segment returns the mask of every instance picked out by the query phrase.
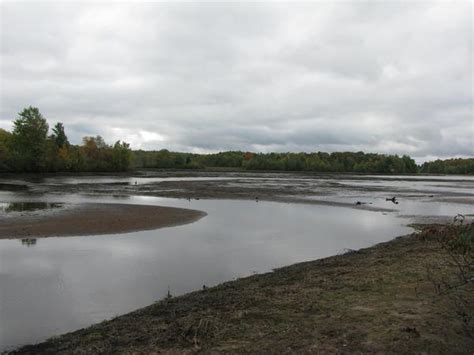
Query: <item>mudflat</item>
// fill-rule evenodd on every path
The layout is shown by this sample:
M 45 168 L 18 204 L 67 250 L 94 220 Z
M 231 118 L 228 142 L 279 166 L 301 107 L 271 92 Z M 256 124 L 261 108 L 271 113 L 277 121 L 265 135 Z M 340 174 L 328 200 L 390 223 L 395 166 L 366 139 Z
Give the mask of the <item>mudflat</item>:
M 104 204 L 86 203 L 43 213 L 18 213 L 10 215 L 0 215 L 0 239 L 17 238 L 36 238 L 56 236 L 76 236 L 123 233 L 134 231 L 155 229 L 191 223 L 205 216 L 205 212 L 189 209 L 155 206 L 119 204 Z
M 155 196 L 173 198 L 200 199 L 230 199 L 272 201 L 287 203 L 302 203 L 359 209 L 384 212 L 393 212 L 403 209 L 405 202 L 412 203 L 448 204 L 474 205 L 474 196 L 471 192 L 474 182 L 469 176 L 456 177 L 411 175 L 395 176 L 381 176 L 331 173 L 323 174 L 316 174 L 308 172 L 275 172 L 200 170 L 175 171 L 171 170 L 138 170 L 126 174 L 116 175 L 104 174 L 46 175 L 3 175 L 3 187 L 0 183 L 0 189 L 24 191 L 33 193 L 88 194 L 127 196 Z M 402 203 L 395 204 L 385 199 L 395 197 Z

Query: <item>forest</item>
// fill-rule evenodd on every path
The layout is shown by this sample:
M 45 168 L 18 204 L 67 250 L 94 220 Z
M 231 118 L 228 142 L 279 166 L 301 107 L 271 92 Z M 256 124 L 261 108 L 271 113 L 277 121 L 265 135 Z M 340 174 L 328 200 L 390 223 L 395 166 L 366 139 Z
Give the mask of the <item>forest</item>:
M 133 168 L 186 168 L 190 169 L 209 168 L 233 168 L 249 170 L 296 171 L 335 172 L 380 173 L 417 173 L 418 168 L 414 160 L 407 156 L 385 155 L 359 152 L 355 153 L 349 152 L 323 153 L 325 152 L 309 153 L 258 153 L 233 151 L 210 154 L 199 154 L 170 152 L 166 150 L 158 151 L 134 151 L 133 156 Z
M 474 174 L 474 158 L 470 158 L 466 159 L 457 158 L 457 159 L 436 160 L 431 162 L 427 162 L 421 165 L 420 170 L 421 173 L 434 174 Z
M 28 107 L 19 113 L 19 117 L 13 122 L 13 129 L 11 133 L 0 128 L 0 172 L 87 172 L 110 171 L 124 171 L 129 169 L 132 153 L 128 143 L 117 141 L 113 146 L 107 145 L 100 136 L 83 138 L 82 145 L 74 145 L 69 142 L 62 123 L 56 123 L 49 134 L 49 124 L 36 107 Z
M 357 173 L 404 174 L 422 173 L 427 174 L 474 174 L 474 158 L 438 160 L 431 162 L 427 162 L 418 166 L 412 158 L 406 155 L 401 156 L 359 152 L 340 152 L 328 153 L 324 152 L 306 153 L 258 153 L 235 151 L 221 152 L 213 154 L 200 154 L 173 152 L 164 149 L 159 151 L 133 151 L 131 165 L 136 169 L 144 168 L 185 169 L 220 168 L 229 168 L 251 170 L 286 171 L 340 172 Z
M 401 156 L 359 152 L 340 152 L 328 153 L 324 152 L 302 153 L 259 153 L 236 151 L 230 151 L 211 154 L 202 154 L 171 152 L 165 149 L 157 151 L 146 151 L 140 150 L 132 151 L 128 143 L 119 140 L 110 146 L 100 136 L 83 138 L 81 146 L 70 143 L 66 134 L 64 125 L 59 122 L 54 125 L 50 134 L 48 122 L 35 107 L 28 107 L 19 113 L 19 117 L 13 121 L 12 133 L 0 128 L 0 172 L 102 172 L 125 171 L 132 169 L 190 169 L 223 168 L 251 170 L 286 171 L 339 172 L 362 173 L 403 174 L 423 173 L 438 174 L 474 174 L 474 159 L 452 159 L 431 161 L 418 166 L 412 158 L 406 155 Z

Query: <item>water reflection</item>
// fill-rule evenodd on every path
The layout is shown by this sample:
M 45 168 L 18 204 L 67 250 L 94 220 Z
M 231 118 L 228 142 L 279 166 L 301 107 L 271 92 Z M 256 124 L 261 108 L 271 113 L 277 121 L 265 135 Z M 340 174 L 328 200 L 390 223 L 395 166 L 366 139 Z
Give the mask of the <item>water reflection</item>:
M 63 203 L 39 202 L 12 202 L 8 203 L 0 203 L 0 210 L 7 213 L 12 212 L 29 212 L 34 211 L 51 209 L 60 208 L 63 206 Z
M 21 244 L 28 247 L 36 245 L 37 241 L 37 239 L 35 238 L 25 238 L 21 239 Z
M 26 184 L 10 183 L 0 183 L 0 191 L 23 191 L 28 190 L 28 186 Z
M 346 249 L 359 249 L 409 232 L 404 220 L 391 215 L 348 209 L 280 203 L 246 201 L 182 200 L 147 197 L 132 197 L 128 203 L 165 205 L 198 209 L 207 212 L 208 216 L 191 225 L 125 234 L 84 237 L 44 238 L 32 248 L 27 248 L 29 241 L 0 240 L 0 279 L 2 308 L 0 314 L 0 350 L 39 341 L 54 335 L 77 329 L 128 312 L 166 297 L 168 290 L 175 296 L 222 282 L 302 261 L 315 259 L 339 253 Z

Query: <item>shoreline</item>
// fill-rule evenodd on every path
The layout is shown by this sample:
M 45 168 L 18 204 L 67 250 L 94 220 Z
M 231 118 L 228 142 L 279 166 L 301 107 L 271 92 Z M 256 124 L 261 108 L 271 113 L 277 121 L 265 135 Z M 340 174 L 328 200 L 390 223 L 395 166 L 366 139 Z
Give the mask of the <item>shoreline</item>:
M 156 229 L 192 223 L 207 215 L 205 212 L 195 210 L 170 207 L 139 205 L 89 203 L 69 205 L 65 208 L 53 209 L 38 213 L 15 213 L 11 215 L 0 215 L 0 239 L 35 238 L 80 236 L 113 234 L 117 234 Z
M 456 266 L 447 267 L 445 261 L 451 257 L 441 246 L 440 239 L 456 226 L 427 225 L 421 233 L 414 233 L 366 248 L 322 259 L 286 266 L 269 273 L 254 275 L 164 300 L 113 319 L 53 338 L 39 344 L 25 346 L 13 352 L 20 354 L 65 353 L 142 353 L 169 352 L 173 353 L 218 352 L 316 352 L 349 353 L 353 352 L 444 353 L 470 353 L 474 345 L 474 338 L 467 332 L 452 300 L 437 293 L 431 275 L 426 271 L 443 268 L 442 275 L 450 282 L 457 279 Z M 466 291 L 469 298 L 474 290 L 472 282 L 467 290 L 454 289 L 456 298 Z M 474 232 L 474 226 L 469 225 L 469 233 Z M 468 312 L 473 313 L 471 303 Z
M 111 174 L 118 176 L 135 177 L 142 172 L 159 174 L 178 173 L 189 174 L 194 172 L 203 173 L 220 173 L 227 172 L 232 173 L 253 174 L 257 173 L 266 174 L 303 174 L 311 176 L 319 175 L 324 176 L 331 176 L 335 175 L 348 176 L 352 175 L 357 176 L 377 176 L 386 177 L 399 176 L 408 177 L 412 176 L 421 177 L 441 177 L 460 176 L 473 177 L 474 174 L 464 173 L 451 174 L 447 173 L 387 173 L 344 171 L 323 171 L 301 170 L 278 170 L 254 169 L 218 167 L 196 168 L 152 168 L 140 167 L 138 168 L 131 168 L 125 171 L 70 171 L 48 172 L 20 172 L 4 171 L 0 172 L 0 177 L 29 176 L 37 176 L 39 175 L 47 177 L 52 176 L 91 176 L 102 175 L 107 176 Z

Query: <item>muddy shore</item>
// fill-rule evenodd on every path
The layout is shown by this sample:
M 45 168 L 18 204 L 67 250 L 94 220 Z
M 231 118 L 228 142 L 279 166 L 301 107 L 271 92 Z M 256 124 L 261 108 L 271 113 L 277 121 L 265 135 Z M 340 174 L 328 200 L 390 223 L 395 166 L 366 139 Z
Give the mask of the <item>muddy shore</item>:
M 93 326 L 54 338 L 42 343 L 21 348 L 16 353 L 29 354 L 74 353 L 78 354 L 101 353 L 124 353 L 128 354 L 217 352 L 250 353 L 299 352 L 340 353 L 473 353 L 472 322 L 461 316 L 457 300 L 465 298 L 469 301 L 462 312 L 472 315 L 474 310 L 471 296 L 474 292 L 473 283 L 451 289 L 448 293 L 438 292 L 437 282 L 458 282 L 457 266 L 449 264 L 450 256 L 439 241 L 450 235 L 443 226 L 429 226 L 421 233 L 415 233 L 365 249 L 310 262 L 301 263 L 279 269 L 273 272 L 240 279 L 178 297 L 167 299 L 139 310 Z
M 397 211 L 400 206 L 384 200 L 395 196 L 402 201 L 462 204 L 466 206 L 474 206 L 474 195 L 471 191 L 474 181 L 469 176 L 461 177 L 454 181 L 448 176 L 372 176 L 349 174 L 314 174 L 302 172 L 253 172 L 231 171 L 191 171 L 143 170 L 115 176 L 108 174 L 80 175 L 76 176 L 60 175 L 47 176 L 7 175 L 3 176 L 4 190 L 13 190 L 12 186 L 28 194 L 82 194 L 105 195 L 123 198 L 130 196 L 150 196 L 192 199 L 226 199 L 271 201 L 287 203 L 301 203 L 387 212 Z M 371 203 L 378 199 L 383 202 L 378 204 Z
M 89 203 L 85 204 L 71 205 L 64 208 L 40 213 L 16 213 L 0 215 L 0 239 L 15 238 L 37 238 L 57 236 L 77 236 L 124 233 L 135 231 L 155 229 L 179 225 L 193 222 L 205 216 L 204 212 L 188 209 L 154 206 L 118 204 L 100 204 Z

